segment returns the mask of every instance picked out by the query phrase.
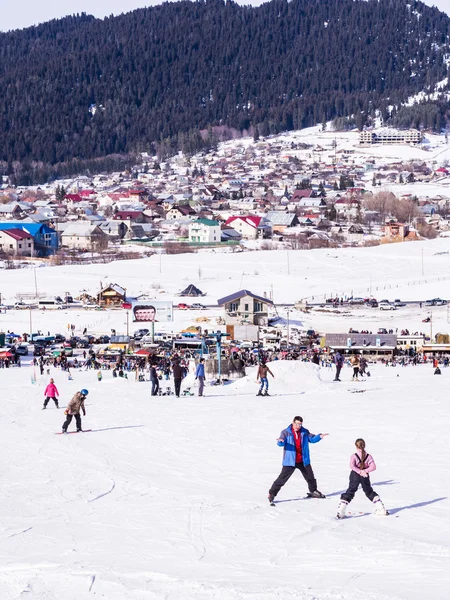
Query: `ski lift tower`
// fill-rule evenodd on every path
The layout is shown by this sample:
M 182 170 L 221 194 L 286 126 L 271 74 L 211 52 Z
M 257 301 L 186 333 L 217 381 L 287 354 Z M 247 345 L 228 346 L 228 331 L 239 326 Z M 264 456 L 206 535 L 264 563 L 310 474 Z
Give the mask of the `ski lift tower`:
M 231 334 L 218 331 L 210 333 L 205 337 L 215 340 L 216 344 L 216 351 L 218 363 L 218 378 L 217 383 L 220 384 L 221 382 L 221 356 L 222 338 L 229 336 Z

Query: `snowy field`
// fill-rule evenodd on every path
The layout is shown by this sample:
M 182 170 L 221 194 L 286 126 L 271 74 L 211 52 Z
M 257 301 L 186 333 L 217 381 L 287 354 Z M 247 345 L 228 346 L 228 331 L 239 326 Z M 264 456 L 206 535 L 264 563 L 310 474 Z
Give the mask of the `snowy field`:
M 262 296 L 273 297 L 275 304 L 280 305 L 304 299 L 314 303 L 323 302 L 325 297 L 372 296 L 378 299 L 417 301 L 438 297 L 450 300 L 450 239 L 437 239 L 430 241 L 387 245 L 369 248 L 325 249 L 306 251 L 270 251 L 233 254 L 206 252 L 184 255 L 166 255 L 103 265 L 48 267 L 1 271 L 0 288 L 3 303 L 14 304 L 20 293 L 44 293 L 50 296 L 63 295 L 68 290 L 75 298 L 84 290 L 95 297 L 102 286 L 114 282 L 126 288 L 130 298 L 145 293 L 151 298 L 189 303 L 199 301 L 203 304 L 217 307 L 204 315 L 212 320 L 203 327 L 217 329 L 216 318 L 221 315 L 217 299 L 245 288 Z M 434 333 L 450 330 L 448 307 L 421 308 L 417 305 L 391 312 L 357 308 L 339 312 L 315 310 L 310 314 L 290 313 L 291 323 L 305 329 L 313 328 L 322 332 L 343 332 L 351 328 L 372 330 L 379 326 L 430 332 L 430 327 L 421 321 L 432 313 Z M 77 335 L 87 326 L 89 332 L 108 334 L 113 327 L 119 334 L 126 334 L 126 315 L 124 310 L 104 311 L 70 309 L 62 310 L 32 311 L 32 329 L 66 334 L 69 323 L 75 324 Z M 30 330 L 29 310 L 0 312 L 0 329 L 21 333 Z M 202 316 L 202 311 L 176 311 L 174 323 L 158 323 L 157 330 L 176 332 L 188 325 L 198 324 L 195 319 Z M 190 283 L 197 285 L 206 295 L 199 299 L 180 298 L 176 295 Z M 129 332 L 142 326 L 133 323 L 129 317 Z M 278 315 L 287 317 L 285 308 L 278 306 Z
M 433 376 L 432 367 L 372 368 L 372 378 L 357 384 L 350 383 L 350 368 L 344 371 L 342 384 L 331 383 L 331 369 L 320 370 L 311 364 L 282 362 L 273 363 L 272 398 L 257 398 L 253 375 L 231 387 L 207 389 L 207 397 L 150 397 L 148 383 L 113 379 L 109 373 L 99 384 L 93 372 L 76 372 L 71 383 L 59 372 L 53 372 L 64 405 L 75 391 L 85 386 L 90 390 L 83 426 L 93 432 L 58 437 L 64 413 L 51 406 L 43 413 L 41 407 L 47 375 L 31 385 L 27 368 L 0 371 L 3 388 L 1 530 L 0 597 L 4 600 L 111 599 L 269 600 L 293 595 L 300 600 L 415 600 L 448 598 L 450 546 L 450 506 L 448 498 L 449 418 L 447 370 L 441 378 Z M 312 432 L 330 432 L 330 436 L 311 447 L 312 462 L 320 489 L 328 496 L 326 500 L 305 500 L 306 484 L 297 472 L 278 495 L 275 509 L 267 505 L 267 490 L 280 471 L 282 451 L 274 441 L 297 413 Z M 373 516 L 373 506 L 360 491 L 350 506 L 353 515 L 341 522 L 334 518 L 339 496 L 348 483 L 348 459 L 358 436 L 363 436 L 379 467 L 370 479 L 391 513 L 388 517 Z
M 1 370 L 3 417 L 1 422 L 2 456 L 0 600 L 87 600 L 94 597 L 110 600 L 273 600 L 294 596 L 300 600 L 445 600 L 449 597 L 450 521 L 448 466 L 450 460 L 448 384 L 450 369 L 435 377 L 432 367 L 371 367 L 372 377 L 361 383 L 350 383 L 350 368 L 344 368 L 341 384 L 332 383 L 333 371 L 302 363 L 280 361 L 272 364 L 271 397 L 256 397 L 255 373 L 226 387 L 206 387 L 206 397 L 150 397 L 150 383 L 113 379 L 109 372 L 100 383 L 92 371 L 74 371 L 74 380 L 52 369 L 63 407 L 82 386 L 90 390 L 83 426 L 94 431 L 83 434 L 59 436 L 64 412 L 51 406 L 41 411 L 47 373 L 31 384 L 31 368 Z M 148 259 L 87 267 L 37 268 L 36 281 L 40 291 L 55 294 L 99 291 L 99 282 L 114 281 L 126 287 L 130 295 L 153 291 L 156 298 L 180 300 L 174 295 L 191 282 L 208 294 L 200 302 L 213 305 L 219 297 L 245 287 L 258 294 L 273 292 L 276 303 L 283 303 L 330 294 L 367 295 L 369 287 L 376 298 L 422 300 L 435 297 L 450 298 L 450 244 L 445 239 L 428 242 L 362 249 L 326 250 L 288 253 L 273 252 L 171 256 Z M 282 490 L 275 508 L 268 505 L 267 491 L 281 469 L 282 451 L 274 440 L 298 413 L 312 432 L 331 434 L 311 447 L 312 463 L 324 500 L 305 500 L 306 484 L 297 472 Z M 324 312 L 290 313 L 291 322 L 323 331 L 347 331 L 349 327 L 374 329 L 383 326 L 425 330 L 422 318 L 431 310 L 414 306 L 387 313 L 376 309 L 351 309 L 350 315 Z M 378 467 L 370 480 L 391 513 L 388 517 L 374 517 L 372 505 L 360 490 L 350 507 L 352 515 L 341 522 L 334 518 L 340 494 L 348 486 L 348 463 L 357 437 L 364 437 Z M 68 322 L 96 331 L 125 333 L 125 311 L 49 311 L 32 311 L 33 328 L 64 333 Z M 34 291 L 34 270 L 1 271 L 2 302 L 11 302 L 19 292 Z M 0 315 L 0 330 L 28 331 L 30 311 L 10 311 Z M 449 331 L 447 307 L 433 308 L 433 331 Z M 176 323 L 157 326 L 177 330 L 203 313 L 176 311 Z M 213 323 L 220 309 L 208 310 Z M 194 385 L 192 373 L 182 385 Z

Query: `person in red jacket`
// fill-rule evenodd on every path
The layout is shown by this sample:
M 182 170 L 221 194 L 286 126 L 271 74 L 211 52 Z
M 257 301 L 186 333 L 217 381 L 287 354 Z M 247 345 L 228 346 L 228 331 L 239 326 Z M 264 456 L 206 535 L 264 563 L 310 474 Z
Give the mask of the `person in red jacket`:
M 44 392 L 45 400 L 44 399 L 43 409 L 46 409 L 47 405 L 51 399 L 53 400 L 56 406 L 56 408 L 59 408 L 59 403 L 58 401 L 59 393 L 55 384 L 54 385 L 54 380 L 55 379 L 51 378 L 49 383 L 46 388 Z

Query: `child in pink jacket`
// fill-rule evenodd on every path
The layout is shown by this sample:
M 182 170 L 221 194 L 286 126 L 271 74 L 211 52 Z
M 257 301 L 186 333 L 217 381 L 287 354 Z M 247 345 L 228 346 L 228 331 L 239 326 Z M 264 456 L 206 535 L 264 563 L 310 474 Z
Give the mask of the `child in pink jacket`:
M 47 405 L 51 399 L 53 400 L 57 408 L 59 408 L 58 398 L 59 394 L 55 384 L 54 385 L 54 380 L 55 379 L 51 378 L 49 383 L 46 388 L 44 392 L 45 399 L 44 402 L 43 409 L 46 409 Z
M 388 514 L 380 498 L 372 488 L 370 480 L 369 473 L 376 470 L 376 465 L 372 456 L 365 451 L 365 442 L 362 438 L 358 438 L 355 443 L 357 451 L 350 458 L 350 467 L 351 471 L 348 489 L 341 496 L 336 518 L 344 518 L 347 507 L 354 497 L 361 483 L 362 488 L 368 499 L 375 504 L 375 513 L 382 515 Z

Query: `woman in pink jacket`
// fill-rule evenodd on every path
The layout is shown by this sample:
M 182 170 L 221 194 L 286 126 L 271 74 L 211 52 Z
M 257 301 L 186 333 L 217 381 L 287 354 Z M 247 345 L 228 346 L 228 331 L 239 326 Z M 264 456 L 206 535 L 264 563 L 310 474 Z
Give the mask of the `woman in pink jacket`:
M 348 489 L 341 495 L 337 513 L 337 518 L 344 518 L 347 507 L 354 497 L 356 492 L 361 484 L 363 490 L 368 499 L 374 503 L 376 514 L 384 515 L 388 514 L 378 494 L 373 490 L 370 480 L 369 473 L 376 470 L 376 465 L 372 456 L 365 451 L 365 442 L 362 438 L 358 438 L 355 443 L 357 451 L 350 458 L 350 467 L 351 471 Z
M 44 392 L 45 399 L 44 402 L 43 409 L 46 409 L 47 405 L 51 399 L 53 400 L 57 408 L 59 408 L 58 398 L 59 394 L 55 384 L 54 385 L 54 380 L 55 379 L 51 378 L 49 383 L 46 388 Z

